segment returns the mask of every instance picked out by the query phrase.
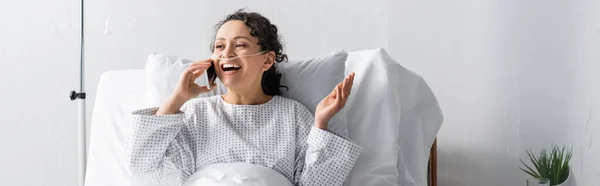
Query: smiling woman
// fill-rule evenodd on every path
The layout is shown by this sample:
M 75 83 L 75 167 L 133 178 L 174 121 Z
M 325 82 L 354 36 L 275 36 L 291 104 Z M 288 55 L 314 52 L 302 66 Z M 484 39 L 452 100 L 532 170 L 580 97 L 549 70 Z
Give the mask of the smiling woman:
M 174 170 L 179 172 L 179 181 L 181 185 L 201 179 L 212 176 L 207 173 L 239 170 L 233 166 L 247 167 L 246 163 L 255 168 L 265 170 L 255 166 L 265 167 L 274 172 L 289 183 L 297 186 L 320 185 L 342 185 L 362 150 L 360 146 L 349 140 L 347 136 L 334 134 L 329 131 L 328 123 L 344 106 L 349 96 L 355 73 L 350 74 L 331 91 L 316 107 L 314 116 L 306 107 L 297 101 L 281 97 L 281 74 L 276 71 L 276 64 L 287 60 L 277 32 L 277 27 L 260 14 L 240 10 L 230 15 L 223 21 L 218 24 L 214 42 L 211 47 L 214 57 L 191 64 L 181 76 L 177 86 L 170 96 L 161 107 L 141 109 L 133 112 L 133 128 L 126 144 L 127 161 L 133 174 L 158 182 L 168 173 Z M 225 94 L 204 98 L 194 99 L 200 94 L 208 92 L 209 87 L 201 87 L 193 82 L 212 66 L 215 73 L 228 90 Z M 260 185 L 283 185 L 278 181 Z M 254 174 L 269 182 L 265 174 Z M 244 178 L 252 175 L 239 175 Z

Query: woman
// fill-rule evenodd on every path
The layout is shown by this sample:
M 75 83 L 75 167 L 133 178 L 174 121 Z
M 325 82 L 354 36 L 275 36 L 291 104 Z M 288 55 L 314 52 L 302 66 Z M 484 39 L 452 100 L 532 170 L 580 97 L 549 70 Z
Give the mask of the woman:
M 354 77 L 353 72 L 336 86 L 318 105 L 314 116 L 301 103 L 280 96 L 282 86 L 280 82 L 281 75 L 276 70 L 276 63 L 287 61 L 275 26 L 266 18 L 257 13 L 244 12 L 240 10 L 228 16 L 217 25 L 216 39 L 211 47 L 215 59 L 236 58 L 232 60 L 218 60 L 208 59 L 191 64 L 181 76 L 177 87 L 166 102 L 159 108 L 150 108 L 134 111 L 132 132 L 126 144 L 127 160 L 133 174 L 157 182 L 172 170 L 179 171 L 179 182 L 183 185 L 191 175 L 205 166 L 217 163 L 227 163 L 242 162 L 264 166 L 276 171 L 287 178 L 292 183 L 299 186 L 320 185 L 342 185 L 359 155 L 362 149 L 344 136 L 338 136 L 328 131 L 327 122 L 342 109 L 350 93 Z M 228 88 L 227 93 L 219 96 L 195 99 L 198 95 L 209 91 L 208 87 L 201 87 L 193 82 L 211 65 L 215 65 L 216 73 L 221 82 Z

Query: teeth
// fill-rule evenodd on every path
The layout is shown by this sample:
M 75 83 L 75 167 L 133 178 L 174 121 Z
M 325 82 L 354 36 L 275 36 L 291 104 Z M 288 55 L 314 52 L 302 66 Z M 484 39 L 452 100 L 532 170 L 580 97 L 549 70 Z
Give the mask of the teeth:
M 240 66 L 239 65 L 229 64 L 223 64 L 223 68 L 240 68 Z

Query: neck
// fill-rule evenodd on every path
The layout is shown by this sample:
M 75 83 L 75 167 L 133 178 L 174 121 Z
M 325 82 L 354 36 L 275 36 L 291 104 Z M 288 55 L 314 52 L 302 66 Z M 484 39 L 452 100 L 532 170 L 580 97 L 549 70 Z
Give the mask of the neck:
M 225 102 L 232 104 L 243 105 L 252 105 L 263 104 L 269 101 L 272 97 L 273 96 L 268 95 L 263 92 L 261 87 L 260 86 L 258 90 L 236 90 L 228 88 L 228 92 L 222 95 L 221 96 Z

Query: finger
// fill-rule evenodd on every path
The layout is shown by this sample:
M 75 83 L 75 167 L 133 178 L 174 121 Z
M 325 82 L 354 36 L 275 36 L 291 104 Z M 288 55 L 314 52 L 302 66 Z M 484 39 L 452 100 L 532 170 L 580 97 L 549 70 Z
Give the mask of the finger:
M 193 72 L 191 72 L 195 75 L 199 73 L 201 73 L 201 74 L 205 72 L 209 67 L 202 66 L 200 67 L 195 68 Z
M 346 97 L 345 95 L 346 99 L 345 101 L 347 101 L 351 94 L 352 88 L 352 84 L 350 83 L 349 87 L 346 93 Z
M 204 86 L 200 87 L 200 93 L 205 93 L 210 91 L 207 86 Z
M 336 110 L 339 110 L 341 108 L 342 104 L 342 98 L 341 100 L 342 94 L 342 90 L 341 85 L 342 84 L 338 85 L 336 93 L 336 98 L 334 102 Z
M 190 64 L 186 69 L 196 68 L 197 67 L 204 66 L 208 66 L 208 64 L 202 63 L 193 63 L 195 64 Z
M 340 97 L 342 101 L 345 100 L 346 95 L 345 94 L 345 89 L 346 91 L 348 80 L 347 82 L 348 78 L 344 78 L 343 83 L 342 81 L 341 92 L 341 97 Z
M 189 75 L 194 74 L 199 71 L 201 73 L 203 73 L 204 70 L 209 69 L 207 68 L 211 66 L 203 65 L 196 65 L 198 66 L 193 66 L 189 67 L 186 71 Z
M 349 94 L 352 87 L 351 80 L 352 82 L 352 75 L 351 75 L 347 78 L 346 82 L 347 80 L 347 84 L 344 90 L 344 96 L 345 100 L 343 101 L 347 100 Z
M 355 74 L 356 73 L 352 72 L 350 78 L 350 86 L 352 86 L 354 81 Z
M 198 78 L 203 75 L 208 71 L 206 71 L 207 69 L 205 68 L 203 69 L 202 69 L 194 71 L 193 75 L 191 76 L 195 79 Z
M 186 70 L 183 75 L 185 79 L 192 81 L 193 81 L 204 73 L 205 68 L 201 66 L 197 66 Z
M 195 64 L 203 64 L 212 63 L 212 59 L 210 58 L 202 60 L 195 62 L 193 63 Z
M 348 79 L 347 82 L 347 88 L 348 90 L 351 89 L 352 83 L 352 77 L 351 76 L 346 79 Z
M 209 92 L 215 88 L 216 88 L 217 85 L 214 83 L 210 86 L 210 90 L 208 86 L 204 86 L 200 87 L 200 93 L 204 93 Z
M 192 65 L 188 66 L 188 70 L 190 68 L 202 67 L 206 67 L 207 68 L 211 66 L 213 64 L 211 63 L 198 63 L 194 64 L 190 64 Z
M 197 78 L 203 75 L 204 74 L 204 70 L 196 70 L 198 71 L 194 71 L 191 76 L 191 78 L 195 80 Z
M 203 86 L 207 88 L 207 90 L 212 90 L 215 88 L 216 88 L 217 84 L 216 86 L 216 83 L 214 83 L 210 85 L 210 89 L 209 88 L 209 86 Z
M 187 66 L 189 67 L 185 70 L 192 71 L 192 72 L 200 68 L 207 68 L 211 66 L 207 64 L 195 64 L 193 65 Z M 192 70 L 193 69 L 195 70 Z
M 192 81 L 194 80 L 203 74 L 203 71 L 199 71 L 201 72 L 189 72 L 186 74 L 186 78 L 191 79 Z
M 212 64 L 212 62 L 198 61 L 200 62 L 195 62 L 189 65 L 187 69 L 194 68 L 200 66 L 206 67 L 207 68 L 211 66 Z

